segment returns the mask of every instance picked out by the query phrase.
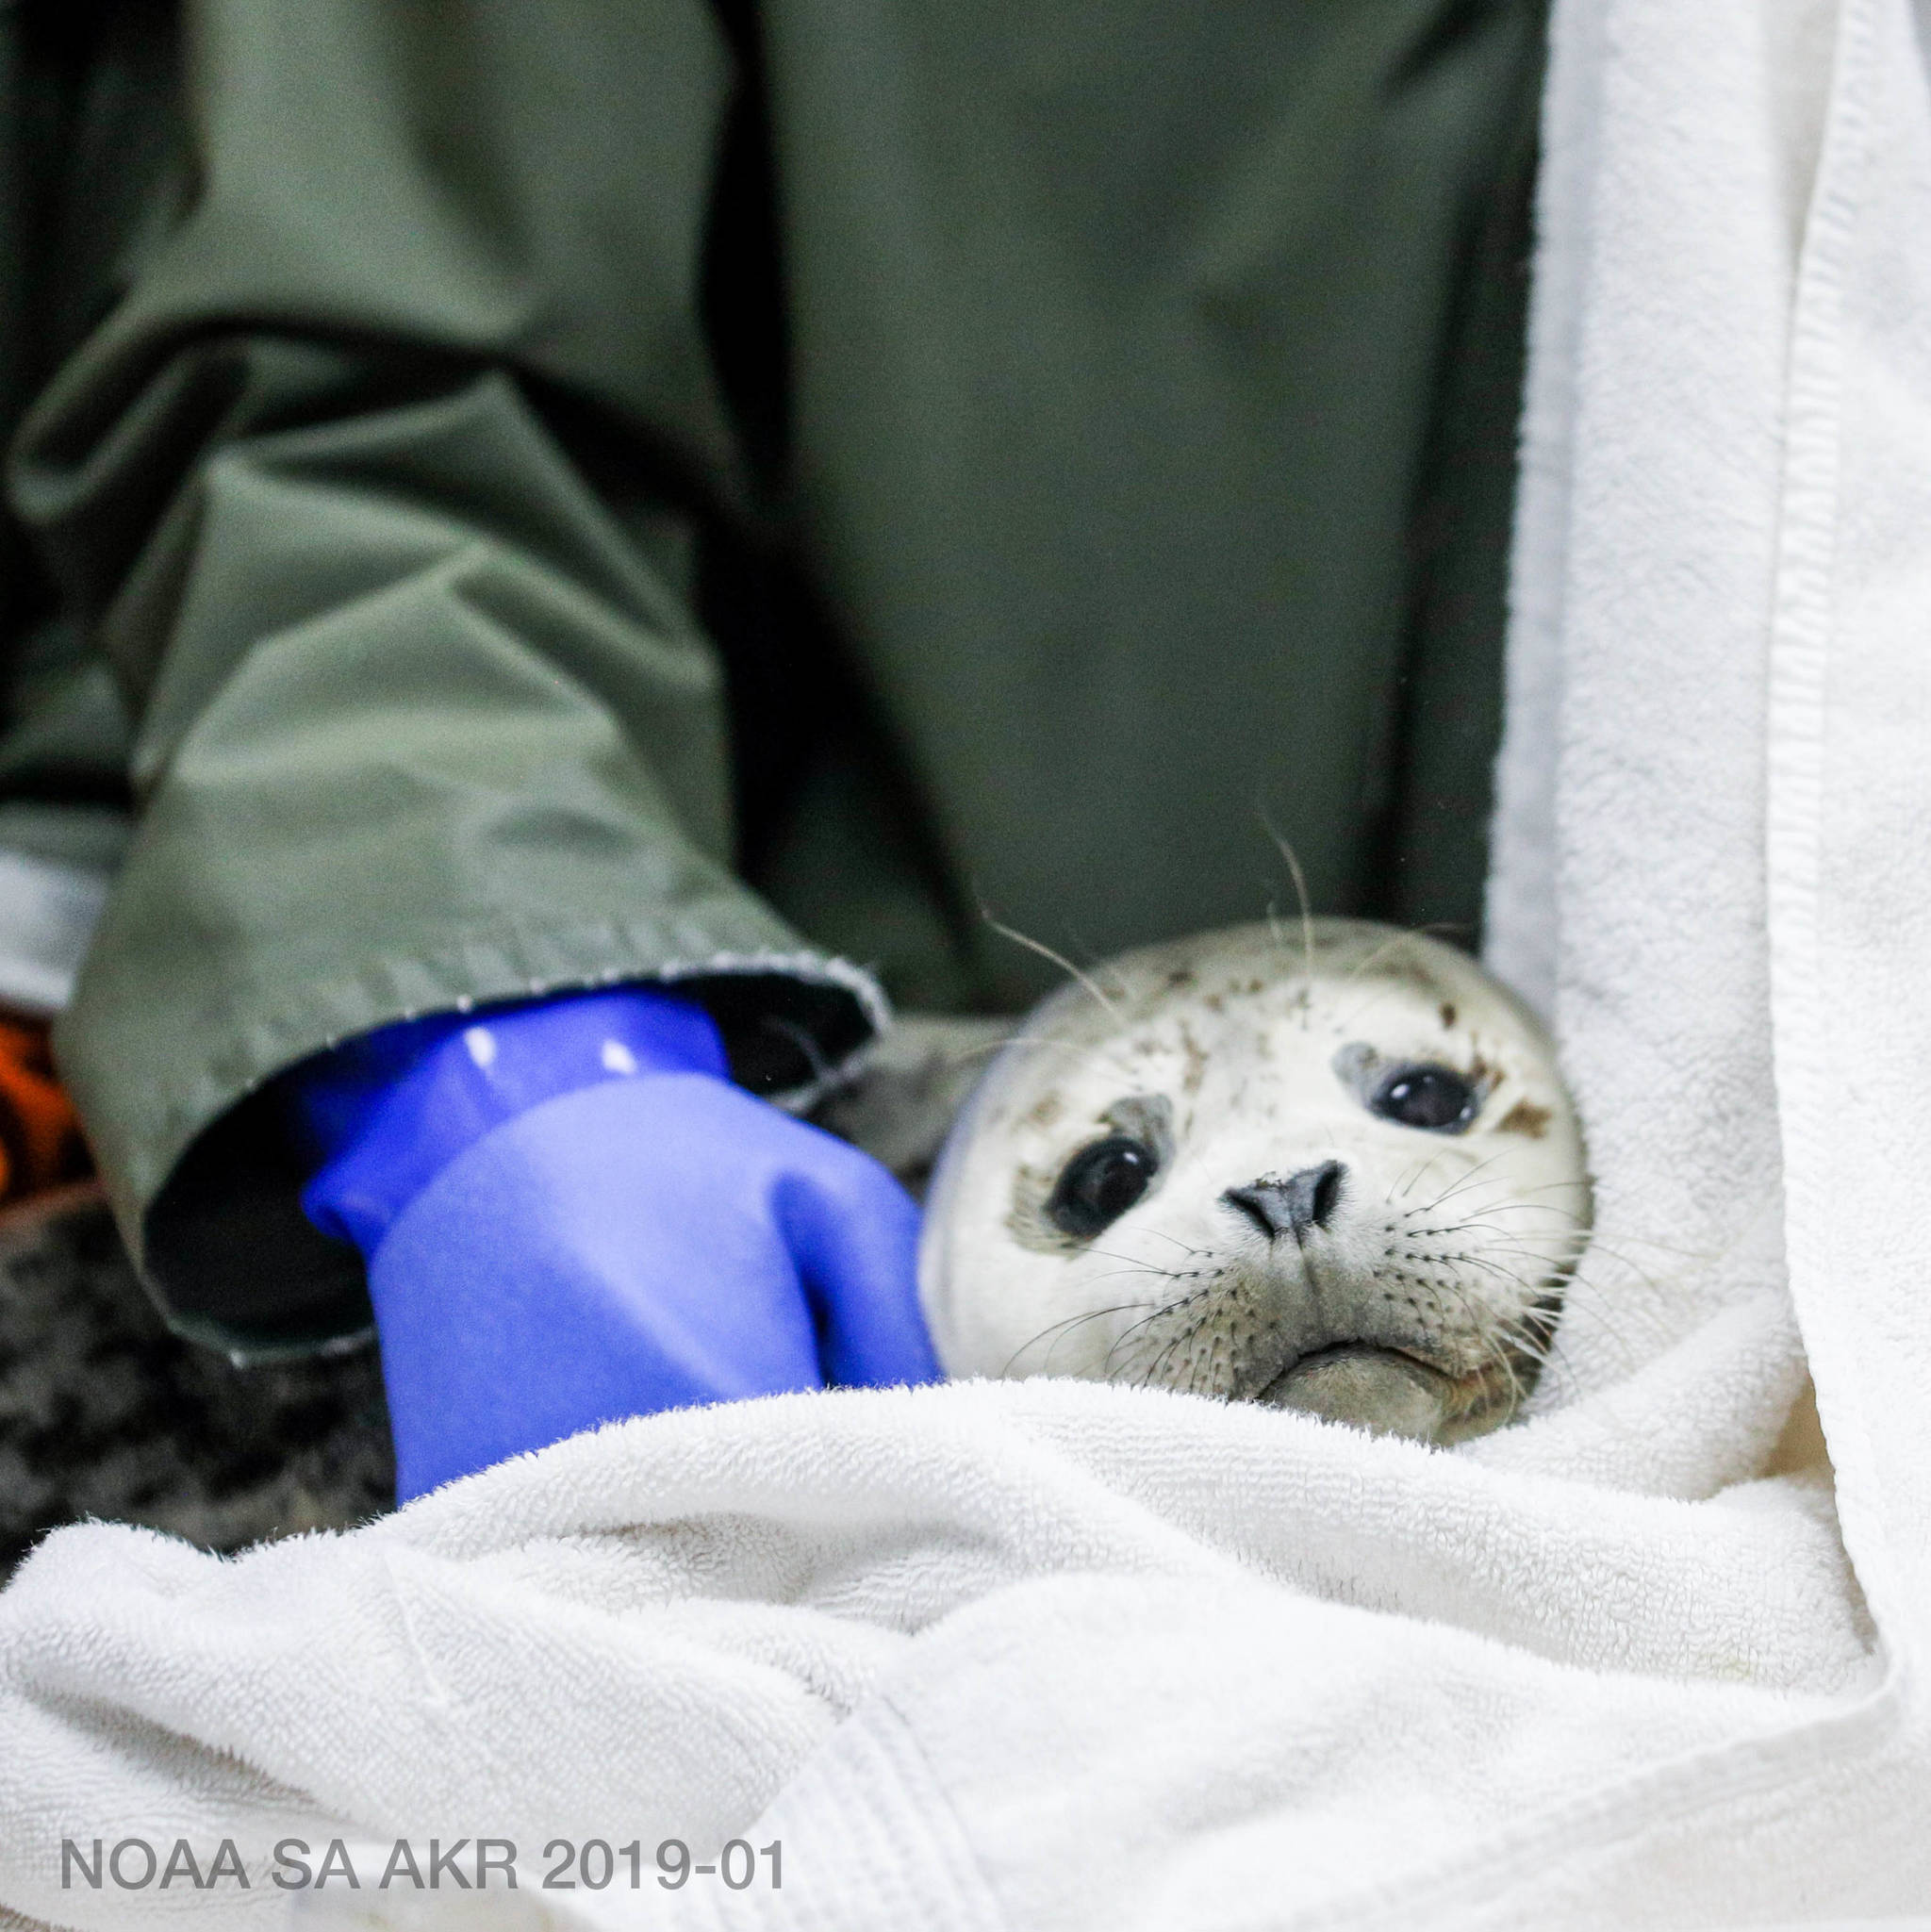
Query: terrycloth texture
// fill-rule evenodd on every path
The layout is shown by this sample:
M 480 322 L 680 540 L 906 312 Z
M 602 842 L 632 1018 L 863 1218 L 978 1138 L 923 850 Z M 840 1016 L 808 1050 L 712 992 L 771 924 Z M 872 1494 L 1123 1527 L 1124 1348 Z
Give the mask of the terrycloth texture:
M 0 1598 L 0 1903 L 81 1926 L 132 1924 L 194 1906 L 237 1916 L 404 1912 L 412 1892 L 280 1894 L 258 1878 L 275 1839 L 513 1838 L 534 1881 L 547 1838 L 783 1843 L 784 1887 L 583 1890 L 539 1895 L 560 1922 L 828 1928 L 1764 1925 L 1931 1908 L 1931 1709 L 1922 1692 L 1931 1627 L 1931 1323 L 1916 1254 L 1927 1119 L 1931 666 L 1931 86 L 1906 0 L 1843 0 L 1826 113 L 1813 10 L 1757 0 L 1598 0 L 1559 8 L 1494 916 L 1496 961 L 1551 1000 L 1592 1136 L 1602 1224 L 1537 1418 L 1454 1453 L 1369 1439 L 1305 1418 L 1108 1388 L 1045 1383 L 798 1397 L 632 1423 L 468 1481 L 371 1528 L 217 1561 L 140 1531 L 62 1531 Z M 58 1891 L 58 1841 L 132 1834 L 238 1844 L 258 1884 L 199 1892 Z M 1800 1384 L 1807 1347 L 1838 1479 L 1756 1479 Z

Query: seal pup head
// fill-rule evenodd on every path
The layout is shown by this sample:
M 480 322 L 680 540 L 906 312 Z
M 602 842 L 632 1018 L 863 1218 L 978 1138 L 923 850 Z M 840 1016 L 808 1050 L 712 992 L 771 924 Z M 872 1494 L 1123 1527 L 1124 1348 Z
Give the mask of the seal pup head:
M 1307 930 L 1238 927 L 1131 952 L 1044 1001 L 994 1063 L 955 1122 L 932 1181 L 920 1260 L 920 1292 L 942 1363 L 952 1376 L 1073 1375 L 1269 1403 L 1415 1439 L 1450 1443 L 1502 1425 L 1534 1383 L 1588 1225 L 1589 1195 L 1580 1132 L 1545 1034 L 1526 1008 L 1466 956 L 1430 938 L 1363 922 L 1317 918 Z

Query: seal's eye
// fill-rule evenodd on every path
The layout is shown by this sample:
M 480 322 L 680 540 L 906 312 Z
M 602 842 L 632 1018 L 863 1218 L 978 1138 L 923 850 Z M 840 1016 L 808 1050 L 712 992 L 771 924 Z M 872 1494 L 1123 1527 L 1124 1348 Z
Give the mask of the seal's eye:
M 1477 1111 L 1477 1094 L 1467 1079 L 1446 1066 L 1427 1064 L 1400 1065 L 1386 1076 L 1368 1102 L 1371 1113 L 1407 1127 L 1440 1131 L 1460 1131 L 1469 1125 Z
M 1083 1148 L 1068 1161 L 1047 1205 L 1048 1215 L 1061 1230 L 1082 1239 L 1095 1235 L 1121 1216 L 1145 1195 L 1158 1168 L 1157 1156 L 1143 1142 L 1127 1135 L 1115 1134 Z

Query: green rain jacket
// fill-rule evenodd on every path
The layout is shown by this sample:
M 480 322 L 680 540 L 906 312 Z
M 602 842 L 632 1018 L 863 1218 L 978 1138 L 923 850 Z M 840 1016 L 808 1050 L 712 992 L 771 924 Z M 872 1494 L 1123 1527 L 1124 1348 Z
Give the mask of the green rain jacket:
M 1010 1010 L 1053 976 L 999 925 L 1081 957 L 1293 903 L 1275 832 L 1299 853 L 1316 906 L 1472 929 L 1479 908 L 1520 363 L 1542 12 L 1533 0 L 192 0 L 178 46 L 186 120 L 164 226 L 129 257 L 124 294 L 39 399 L 14 443 L 10 495 L 65 603 L 108 663 L 129 722 L 137 834 L 57 1045 L 125 1231 L 176 1328 L 248 1354 L 309 1346 L 367 1327 L 358 1261 L 303 1222 L 272 1080 L 305 1056 L 400 1016 L 590 983 L 678 977 L 718 1015 L 738 1076 L 764 1092 L 796 1088 L 863 1043 L 890 996 L 926 1009 Z

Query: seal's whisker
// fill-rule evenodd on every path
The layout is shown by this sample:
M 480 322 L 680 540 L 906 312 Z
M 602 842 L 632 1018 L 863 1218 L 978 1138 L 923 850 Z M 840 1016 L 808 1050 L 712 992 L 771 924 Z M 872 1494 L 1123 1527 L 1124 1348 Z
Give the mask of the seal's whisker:
M 1445 1253 L 1436 1258 L 1435 1264 L 1445 1270 L 1453 1266 L 1471 1265 L 1505 1282 L 1521 1294 L 1528 1293 L 1532 1285 L 1521 1273 L 1498 1260 L 1463 1250 L 1451 1254 Z
M 1590 1326 L 1587 1309 L 1573 1307 L 1565 1309 L 1563 1321 L 1546 1358 L 1548 1364 L 1573 1372 L 1578 1360 L 1577 1344 L 1584 1339 Z M 1633 1366 L 1641 1358 L 1640 1352 L 1613 1325 L 1599 1324 L 1600 1332 L 1593 1345 L 1599 1348 L 1605 1338 L 1613 1343 L 1621 1353 L 1620 1360 L 1624 1367 Z M 1590 1354 L 1586 1348 L 1581 1351 L 1579 1360 L 1587 1362 Z
M 1588 1245 L 1591 1259 L 1607 1262 L 1619 1268 L 1643 1287 L 1659 1294 L 1662 1293 L 1662 1285 L 1658 1279 L 1616 1244 L 1592 1233 Z
M 1010 1047 L 1024 1047 L 1077 1054 L 1081 1059 L 1108 1064 L 1131 1082 L 1137 1082 L 1141 1075 L 1127 1063 L 1114 1056 L 1101 1048 L 1070 1041 L 1056 1040 L 1047 1036 L 1020 1033 L 961 1049 L 952 1057 L 958 1062 L 996 1054 Z
M 1195 1258 L 1199 1258 L 1209 1255 L 1209 1250 L 1198 1248 L 1162 1230 L 1147 1228 L 1141 1230 L 1167 1241 L 1180 1247 L 1188 1255 Z
M 995 932 L 1062 968 L 1094 998 L 1116 1024 L 1125 1025 L 1124 1016 L 1116 1001 L 1104 991 L 1090 974 L 1050 947 L 1001 922 L 982 903 L 980 909 L 982 916 Z
M 1457 922 L 1433 922 L 1420 927 L 1395 932 L 1343 975 L 1344 982 L 1350 982 L 1368 972 L 1385 957 L 1419 937 L 1437 932 L 1455 932 L 1462 930 Z M 1345 1030 L 1352 1031 L 1361 1014 L 1367 1011 L 1395 990 L 1392 986 L 1372 996 L 1341 1022 Z
M 1481 1214 L 1527 1214 L 1551 1217 L 1576 1230 L 1587 1233 L 1590 1224 L 1576 1211 L 1550 1203 L 1506 1199 L 1484 1202 L 1476 1212 Z M 1506 1187 L 1510 1184 L 1505 1179 L 1483 1185 Z
M 1511 1324 L 1507 1331 L 1514 1343 L 1537 1365 L 1537 1386 L 1552 1365 L 1564 1365 L 1568 1359 L 1562 1352 L 1565 1331 L 1558 1314 L 1532 1308 L 1521 1319 L 1533 1325 L 1526 1329 Z
M 1612 1315 L 1609 1304 L 1613 1291 L 1579 1268 L 1572 1278 L 1571 1292 L 1564 1296 L 1564 1330 L 1574 1342 L 1579 1329 L 1593 1329 L 1616 1346 L 1626 1366 L 1633 1366 L 1643 1359 L 1645 1334 L 1650 1345 L 1666 1344 L 1674 1338 L 1674 1332 L 1659 1308 L 1619 1300 Z
M 1473 1243 L 1497 1253 L 1511 1254 L 1554 1265 L 1572 1265 L 1589 1245 L 1589 1230 L 1581 1227 L 1560 1227 L 1534 1235 L 1518 1228 L 1497 1226 L 1477 1214 L 1448 1226 L 1409 1227 L 1399 1238 L 1420 1245 L 1450 1243 L 1471 1246 L 1471 1236 L 1479 1237 Z
M 1031 1338 L 1013 1353 L 1001 1371 L 1001 1378 L 1009 1376 L 1021 1356 L 1048 1336 L 1056 1337 L 1052 1347 L 1072 1329 L 1087 1322 L 1131 1309 L 1147 1306 L 1145 1302 L 1129 1302 L 1085 1312 L 1050 1326 Z M 1051 1346 L 1042 1369 L 1049 1374 Z
M 1419 1212 L 1431 1213 L 1476 1182 L 1484 1172 L 1505 1158 L 1504 1152 L 1498 1151 L 1467 1171 Z
M 1184 1276 L 1172 1269 L 1164 1268 L 1146 1258 L 1089 1247 L 1084 1250 L 1086 1254 L 1125 1263 L 1148 1274 L 1175 1281 L 1193 1278 Z
M 1621 1248 L 1640 1247 L 1670 1261 L 1689 1262 L 1704 1267 L 1714 1267 L 1725 1258 L 1725 1250 L 1683 1247 L 1665 1243 L 1649 1236 L 1618 1234 L 1612 1237 Z M 1606 1241 L 1605 1252 L 1611 1251 Z
M 1398 1194 L 1389 1196 L 1389 1202 L 1392 1207 L 1397 1199 L 1405 1197 L 1413 1186 L 1417 1185 L 1429 1168 L 1445 1156 L 1448 1149 L 1444 1148 L 1426 1158 L 1411 1178 L 1405 1181 Z M 1427 1213 L 1427 1207 L 1403 1211 L 1410 1213 Z
M 1300 918 L 1304 969 L 1301 1001 L 1301 1022 L 1303 1031 L 1307 1031 L 1315 966 L 1315 948 L 1312 906 L 1304 871 L 1293 846 L 1272 823 L 1263 800 L 1259 807 L 1263 826 L 1283 858 L 1293 881 Z
M 1554 1204 L 1520 1199 L 1508 1203 L 1511 1211 L 1557 1214 L 1573 1220 L 1583 1219 L 1577 1210 Z M 1476 1186 L 1507 1189 L 1510 1194 L 1524 1197 L 1547 1191 L 1543 1189 L 1522 1187 L 1507 1177 L 1496 1177 L 1472 1182 Z M 1403 1211 L 1411 1214 L 1427 1213 L 1434 1203 Z
M 1163 1338 L 1158 1335 L 1142 1335 L 1131 1341 L 1134 1330 L 1131 1329 L 1115 1340 L 1107 1352 L 1102 1364 L 1105 1379 L 1111 1382 L 1125 1379 L 1144 1384 L 1151 1381 L 1151 1373 L 1142 1374 L 1137 1365 L 1137 1359 L 1143 1350 L 1156 1345 Z M 1121 1360 L 1123 1348 L 1126 1352 L 1125 1359 Z
M 1428 1164 L 1426 1160 L 1404 1171 L 1398 1185 L 1391 1190 L 1387 1197 L 1387 1205 L 1392 1209 L 1402 1198 Z
M 1109 1379 L 1114 1379 L 1110 1365 L 1120 1349 L 1131 1341 L 1135 1349 L 1155 1345 L 1160 1339 L 1157 1333 L 1143 1334 L 1137 1342 L 1132 1340 L 1140 1330 L 1152 1329 L 1154 1324 L 1170 1315 L 1177 1315 L 1203 1297 L 1209 1291 L 1195 1290 L 1169 1302 L 1128 1328 L 1116 1340 L 1108 1353 Z M 1197 1335 L 1201 1322 L 1197 1318 L 1190 1327 L 1183 1327 L 1168 1340 L 1142 1380 L 1148 1383 L 1158 1375 L 1174 1350 Z
M 1144 1266 L 1134 1265 L 1103 1272 L 1086 1279 L 1097 1282 L 1131 1276 L 1139 1276 L 1153 1280 L 1171 1280 L 1180 1279 L 1166 1272 Z
M 1506 1336 L 1514 1346 L 1540 1365 L 1547 1361 L 1554 1347 L 1560 1326 L 1554 1318 L 1537 1315 L 1537 1312 L 1530 1311 L 1522 1317 L 1498 1325 L 1498 1332 Z
M 1123 1329 L 1114 1343 L 1114 1348 L 1131 1338 L 1137 1329 L 1142 1329 L 1198 1300 L 1205 1295 L 1211 1295 L 1211 1289 L 1190 1289 L 1181 1295 L 1175 1295 Z
M 1480 1349 L 1480 1360 L 1494 1364 L 1506 1378 L 1510 1393 L 1509 1412 L 1511 1416 L 1519 1411 L 1527 1394 L 1520 1375 L 1516 1359 L 1500 1336 L 1485 1329 L 1473 1330 Z
M 1413 933 L 1404 930 L 1394 932 L 1343 975 L 1345 982 L 1351 982 L 1359 978 L 1390 954 L 1411 942 Z
M 1463 1228 L 1481 1231 L 1489 1247 L 1498 1251 L 1530 1257 L 1549 1256 L 1558 1260 L 1564 1255 L 1578 1256 L 1586 1247 L 1589 1237 L 1587 1229 L 1571 1228 L 1553 1230 L 1544 1236 L 1529 1236 L 1514 1229 L 1497 1228 L 1483 1219 L 1476 1218 L 1462 1224 Z
M 1530 1391 L 1525 1386 L 1519 1371 L 1516 1356 L 1498 1337 L 1488 1343 L 1488 1351 L 1507 1379 L 1510 1391 L 1509 1412 L 1511 1416 L 1519 1412 Z
M 1270 897 L 1265 903 L 1264 917 L 1275 948 L 1286 956 L 1290 949 L 1275 901 Z
M 1481 1313 L 1476 1310 L 1466 1290 L 1451 1279 L 1447 1285 L 1461 1302 L 1470 1322 L 1470 1333 L 1480 1348 L 1483 1358 L 1494 1362 L 1507 1378 L 1510 1390 L 1510 1414 L 1519 1411 L 1527 1395 L 1517 1369 L 1517 1363 L 1508 1347 L 1502 1346 L 1502 1331 L 1506 1332 L 1507 1323 L 1485 1321 Z
M 1547 1249 L 1560 1251 L 1565 1247 L 1574 1246 L 1578 1252 L 1588 1239 L 1588 1230 L 1573 1226 L 1559 1227 L 1543 1233 L 1531 1233 L 1516 1228 L 1496 1225 L 1485 1218 L 1488 1214 L 1503 1212 L 1499 1204 L 1456 1223 L 1454 1230 L 1422 1230 L 1428 1234 L 1466 1233 L 1471 1230 L 1479 1231 L 1491 1245 L 1508 1251 L 1538 1254 Z
M 1526 1329 L 1514 1322 L 1503 1320 L 1494 1323 L 1491 1333 L 1494 1341 L 1505 1345 L 1518 1356 L 1540 1367 L 1544 1356 L 1544 1344 L 1539 1332 Z
M 1482 1256 L 1464 1254 L 1456 1258 L 1461 1264 L 1472 1265 L 1509 1284 L 1518 1292 L 1526 1295 L 1533 1289 L 1547 1285 L 1541 1282 L 1532 1283 L 1516 1271 L 1500 1263 Z
M 1197 1320 L 1178 1332 L 1155 1359 L 1153 1363 L 1142 1378 L 1142 1385 L 1149 1384 L 1164 1371 L 1166 1363 L 1180 1346 L 1192 1343 L 1197 1338 L 1201 1324 Z M 1190 1368 L 1187 1385 L 1189 1393 L 1198 1393 L 1194 1374 Z
M 955 1063 L 960 1064 L 978 1058 L 998 1054 L 1012 1045 L 1061 1045 L 1042 1038 L 1032 1038 L 1015 1033 L 957 1049 L 951 1056 Z
M 1545 1242 L 1518 1239 L 1507 1230 L 1494 1230 L 1479 1222 L 1471 1222 L 1466 1227 L 1483 1236 L 1477 1246 L 1485 1252 L 1515 1258 L 1530 1265 L 1540 1265 L 1560 1271 L 1573 1266 L 1583 1250 L 1582 1237 L 1572 1230 L 1551 1237 Z
M 1196 1290 L 1162 1304 L 1139 1320 L 1130 1325 L 1116 1339 L 1109 1357 L 1131 1340 L 1140 1330 L 1183 1309 L 1207 1291 Z

